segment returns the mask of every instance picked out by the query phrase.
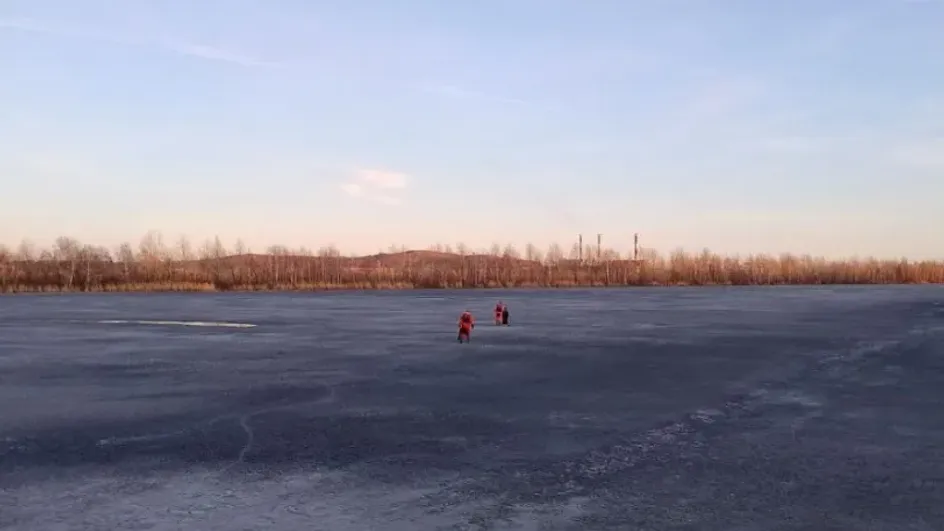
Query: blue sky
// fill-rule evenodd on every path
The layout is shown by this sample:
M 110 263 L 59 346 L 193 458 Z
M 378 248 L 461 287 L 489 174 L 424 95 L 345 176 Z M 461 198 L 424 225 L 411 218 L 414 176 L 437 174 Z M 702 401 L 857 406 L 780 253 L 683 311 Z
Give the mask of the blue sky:
M 944 257 L 944 3 L 938 0 L 697 0 L 483 0 L 472 2 L 437 0 L 82 0 L 4 0 L 0 7 L 0 241 L 14 247 L 23 237 L 45 246 L 62 234 L 104 246 L 137 241 L 148 229 L 160 230 L 168 242 L 184 233 L 197 243 L 213 235 L 260 250 L 271 243 L 312 248 L 333 243 L 346 252 L 373 252 L 393 244 L 414 247 L 462 241 L 474 248 L 499 243 L 571 244 L 579 232 L 625 251 L 638 230 L 644 245 L 663 250 L 708 248 L 722 253 L 789 252 L 834 256 Z

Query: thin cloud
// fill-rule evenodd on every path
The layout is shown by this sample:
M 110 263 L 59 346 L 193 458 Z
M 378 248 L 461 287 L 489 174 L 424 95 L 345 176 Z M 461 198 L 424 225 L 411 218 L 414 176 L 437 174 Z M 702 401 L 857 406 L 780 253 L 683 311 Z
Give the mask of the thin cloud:
M 732 77 L 716 79 L 702 86 L 695 98 L 691 101 L 687 111 L 697 119 L 713 118 L 725 115 L 753 101 L 763 93 L 764 87 L 759 80 L 747 78 Z
M 816 21 L 811 25 L 792 37 L 788 42 L 788 47 L 791 51 L 814 56 L 819 60 L 826 58 L 834 59 L 854 46 L 856 39 L 862 38 L 881 25 L 882 21 L 895 6 L 895 2 L 851 3 L 851 7 L 841 12 Z
M 5 18 L 0 20 L 0 28 L 7 29 L 29 32 L 40 33 L 52 33 L 52 31 L 47 27 L 29 19 L 17 18 Z
M 178 54 L 199 59 L 227 63 L 245 67 L 280 67 L 280 63 L 263 60 L 251 56 L 220 48 L 196 44 L 165 44 L 164 47 L 168 50 Z
M 261 59 L 250 55 L 221 48 L 191 43 L 173 39 L 150 40 L 75 26 L 50 23 L 26 18 L 0 18 L 0 29 L 18 31 L 52 36 L 104 42 L 125 46 L 144 46 L 162 50 L 184 56 L 209 61 L 226 63 L 248 68 L 270 67 L 280 67 L 280 63 Z
M 372 199 L 378 203 L 390 206 L 396 206 L 401 204 L 401 199 L 397 197 L 389 196 L 377 196 Z
M 27 18 L 0 18 L 0 29 L 53 36 L 107 42 L 114 44 L 133 45 L 140 44 L 136 40 L 120 35 L 100 32 L 86 28 L 39 21 Z
M 719 123 L 727 123 L 763 97 L 766 89 L 765 85 L 759 80 L 748 77 L 715 77 L 700 84 L 692 95 L 667 117 L 664 133 L 669 138 L 678 139 L 690 136 L 699 131 L 703 131 L 717 127 Z
M 464 99 L 516 105 L 531 106 L 535 106 L 539 104 L 530 100 L 519 98 L 502 96 L 469 89 L 456 85 L 440 83 L 431 83 L 422 82 L 409 85 L 414 89 L 424 93 L 456 99 Z
M 856 138 L 848 138 L 812 135 L 774 135 L 765 137 L 763 136 L 749 143 L 754 147 L 763 152 L 779 154 L 796 154 L 794 155 L 821 153 L 844 146 L 853 142 Z
M 406 174 L 386 170 L 372 169 L 360 169 L 355 171 L 350 180 L 341 184 L 340 189 L 348 196 L 384 205 L 393 206 L 401 204 L 402 200 L 397 194 L 408 187 L 410 179 Z
M 363 181 L 381 189 L 402 189 L 406 187 L 408 183 L 408 178 L 405 174 L 383 170 L 367 169 L 362 169 L 357 172 L 358 178 Z
M 346 194 L 352 197 L 360 197 L 363 195 L 364 191 L 363 187 L 359 184 L 355 183 L 343 183 L 340 187 Z
M 922 169 L 944 170 L 944 136 L 941 137 L 913 143 L 909 145 L 904 145 L 900 146 L 893 151 L 893 157 L 896 162 L 904 165 Z
M 828 19 L 818 24 L 802 35 L 801 40 L 794 46 L 802 51 L 819 55 L 835 53 L 845 48 L 858 31 L 862 29 L 863 22 L 861 13 L 850 13 Z

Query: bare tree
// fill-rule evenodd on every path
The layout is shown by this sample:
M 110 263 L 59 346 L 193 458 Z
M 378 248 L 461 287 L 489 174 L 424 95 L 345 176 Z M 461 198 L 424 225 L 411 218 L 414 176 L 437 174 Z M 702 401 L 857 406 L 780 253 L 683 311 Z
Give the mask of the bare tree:
M 617 250 L 610 248 L 604 248 L 601 252 L 601 259 L 604 261 L 617 261 L 621 260 L 620 254 Z
M 13 254 L 5 245 L 0 244 L 0 292 L 7 292 L 9 289 L 8 285 L 10 284 L 12 274 L 15 270 Z
M 219 283 L 222 275 L 222 262 L 226 255 L 226 249 L 219 236 L 217 234 L 212 241 L 210 251 L 213 263 L 214 277 L 214 283 Z
M 212 242 L 212 257 L 217 260 L 219 260 L 225 257 L 227 253 L 225 245 L 222 242 L 219 236 L 215 236 Z
M 194 257 L 192 246 L 189 239 L 186 235 L 180 235 L 176 243 L 177 257 L 180 261 L 191 261 Z
M 551 265 L 557 265 L 564 259 L 564 254 L 559 244 L 554 243 L 550 245 L 546 253 L 545 258 L 546 262 Z
M 514 260 L 520 259 L 520 254 L 512 244 L 508 244 L 503 248 L 501 256 L 507 259 L 516 259 Z
M 80 256 L 81 245 L 76 239 L 68 237 L 58 237 L 53 252 L 53 256 L 57 263 L 61 265 L 63 261 L 67 264 L 66 281 L 66 289 L 72 289 Z
M 321 267 L 321 272 L 322 282 L 335 285 L 340 283 L 341 273 L 340 269 L 341 253 L 333 244 L 319 248 L 317 253 Z
M 139 243 L 139 255 L 143 261 L 158 262 L 163 256 L 165 251 L 162 234 L 158 231 L 152 230 L 146 233 L 141 239 Z
M 270 259 L 270 269 L 272 272 L 273 279 L 272 284 L 274 286 L 278 286 L 282 280 L 281 276 L 281 272 L 287 268 L 285 267 L 289 253 L 288 248 L 282 245 L 272 245 L 267 250 L 267 254 Z
M 92 290 L 93 281 L 92 268 L 93 262 L 95 265 L 104 261 L 103 257 L 99 254 L 99 249 L 91 245 L 86 244 L 82 246 L 79 252 L 79 255 L 83 264 L 84 278 L 83 290 L 87 292 Z
M 578 260 L 581 256 L 581 250 L 579 245 L 575 243 L 572 246 L 569 254 L 567 259 L 574 260 Z
M 116 257 L 119 263 L 121 264 L 125 283 L 131 283 L 131 269 L 135 261 L 134 251 L 133 250 L 130 243 L 125 242 L 119 245 L 118 249 L 116 251 Z
M 151 230 L 144 235 L 139 242 L 138 251 L 138 258 L 145 276 L 144 283 L 155 282 L 160 282 L 164 280 L 159 274 L 160 264 L 164 258 L 166 251 L 164 246 L 163 237 L 159 231 Z
M 341 256 L 341 254 L 337 247 L 333 245 L 329 245 L 320 248 L 318 252 L 319 256 L 330 258 L 336 258 Z
M 306 246 L 302 246 L 298 251 L 298 255 L 304 259 L 304 274 L 303 281 L 306 286 L 313 283 L 313 251 Z
M 525 249 L 525 259 L 530 262 L 533 261 L 540 261 L 540 252 L 535 245 L 531 243 L 527 243 Z
M 24 240 L 19 244 L 16 255 L 18 260 L 28 263 L 33 261 L 36 259 L 37 255 L 36 247 L 34 243 L 28 240 Z

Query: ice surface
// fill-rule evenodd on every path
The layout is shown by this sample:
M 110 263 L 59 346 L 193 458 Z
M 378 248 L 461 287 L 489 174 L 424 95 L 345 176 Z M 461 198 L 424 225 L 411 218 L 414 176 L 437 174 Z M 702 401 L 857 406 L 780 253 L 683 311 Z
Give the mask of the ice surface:
M 15 296 L 0 298 L 0 528 L 13 530 L 188 529 L 211 530 L 639 529 L 708 530 L 785 529 L 944 530 L 944 304 L 944 290 L 936 287 L 792 287 L 604 290 L 280 294 Z M 455 318 L 468 307 L 481 318 L 469 345 L 455 343 Z M 510 304 L 512 327 L 492 326 L 489 312 L 498 298 Z

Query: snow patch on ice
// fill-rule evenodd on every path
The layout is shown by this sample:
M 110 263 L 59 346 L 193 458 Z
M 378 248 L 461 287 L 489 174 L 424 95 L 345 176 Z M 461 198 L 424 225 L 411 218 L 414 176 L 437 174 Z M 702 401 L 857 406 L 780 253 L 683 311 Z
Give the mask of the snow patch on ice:
M 252 328 L 258 325 L 247 323 L 219 322 L 197 321 L 150 320 L 99 320 L 98 324 L 123 324 L 146 325 L 171 326 L 205 327 L 224 328 Z

